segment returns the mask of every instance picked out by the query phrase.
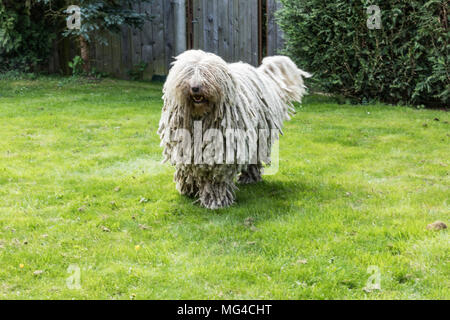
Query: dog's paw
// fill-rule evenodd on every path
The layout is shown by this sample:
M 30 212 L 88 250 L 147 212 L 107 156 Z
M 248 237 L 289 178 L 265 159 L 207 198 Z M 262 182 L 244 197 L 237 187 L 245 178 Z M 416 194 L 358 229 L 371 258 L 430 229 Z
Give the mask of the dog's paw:
M 230 184 L 221 183 L 219 184 L 209 184 L 205 185 L 203 189 L 199 193 L 199 200 L 202 206 L 209 209 L 213 210 L 223 208 L 230 206 L 234 203 L 235 196 L 234 195 L 234 186 Z
M 241 184 L 251 184 L 256 183 L 262 181 L 262 178 L 260 177 L 254 177 L 250 175 L 245 174 L 241 174 L 238 178 L 238 183 Z
M 212 198 L 205 201 L 200 200 L 202 206 L 208 209 L 213 210 L 224 208 L 231 206 L 234 202 L 234 198 L 230 198 L 226 197 L 227 198 L 217 199 L 212 199 Z
M 250 165 L 247 170 L 248 171 L 242 171 L 238 178 L 238 183 L 241 184 L 249 184 L 256 183 L 262 181 L 261 172 L 261 168 L 258 166 L 254 165 Z

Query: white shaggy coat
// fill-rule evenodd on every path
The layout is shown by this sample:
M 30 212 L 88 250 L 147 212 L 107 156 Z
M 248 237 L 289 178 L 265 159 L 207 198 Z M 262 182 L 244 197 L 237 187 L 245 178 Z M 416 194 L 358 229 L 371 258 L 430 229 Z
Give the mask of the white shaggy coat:
M 292 102 L 301 102 L 306 89 L 302 78 L 311 76 L 300 69 L 287 57 L 283 56 L 266 57 L 259 68 L 241 62 L 229 64 L 216 55 L 198 50 L 189 50 L 176 57 L 163 88 L 164 106 L 162 112 L 158 133 L 161 139 L 165 161 L 170 161 L 176 168 L 175 179 L 177 190 L 182 194 L 198 198 L 202 206 L 212 209 L 222 208 L 233 204 L 236 179 L 239 177 L 239 182 L 248 183 L 260 181 L 263 163 L 270 164 L 270 156 L 266 159 L 259 159 L 256 164 L 247 161 L 243 162 L 236 158 L 233 163 L 216 162 L 210 158 L 201 163 L 192 159 L 189 163 L 176 161 L 174 155 L 178 150 L 174 132 L 183 128 L 193 135 L 195 121 L 201 121 L 202 134 L 207 136 L 207 130 L 216 129 L 223 133 L 225 145 L 244 144 L 247 149 L 257 148 L 259 142 L 248 137 L 236 136 L 232 142 L 226 135 L 227 129 L 257 130 L 266 129 L 274 129 L 282 134 L 283 122 L 289 119 L 294 110 Z M 207 143 L 203 141 L 192 141 L 192 149 L 197 142 L 197 147 L 206 152 Z M 268 151 L 274 141 L 268 136 L 267 141 Z

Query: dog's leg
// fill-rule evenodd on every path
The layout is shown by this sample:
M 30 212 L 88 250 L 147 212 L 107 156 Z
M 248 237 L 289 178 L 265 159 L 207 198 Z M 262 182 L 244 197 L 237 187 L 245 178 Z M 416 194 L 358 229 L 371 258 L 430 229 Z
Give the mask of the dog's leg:
M 189 197 L 195 197 L 198 193 L 199 190 L 195 182 L 194 177 L 190 174 L 189 174 L 187 170 L 179 168 L 177 168 L 177 169 L 174 176 L 174 180 L 176 183 L 176 187 L 180 194 L 185 195 Z
M 242 171 L 237 181 L 241 184 L 247 184 L 256 183 L 262 181 L 262 176 L 261 178 L 262 172 L 262 167 L 261 163 L 256 165 L 248 165 L 247 169 Z
M 210 183 L 208 182 L 201 186 L 200 185 L 199 196 L 199 200 L 201 205 L 209 209 L 217 209 L 227 207 L 233 204 L 235 199 L 234 192 L 235 187 L 233 183 L 224 182 L 216 183 Z

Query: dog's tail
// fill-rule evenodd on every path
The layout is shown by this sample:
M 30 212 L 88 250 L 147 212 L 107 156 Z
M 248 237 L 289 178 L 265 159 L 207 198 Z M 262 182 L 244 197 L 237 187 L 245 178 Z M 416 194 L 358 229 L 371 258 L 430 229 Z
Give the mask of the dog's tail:
M 259 68 L 261 72 L 265 73 L 267 75 L 275 82 L 276 82 L 281 89 L 284 95 L 284 100 L 292 102 L 294 101 L 301 102 L 302 97 L 306 94 L 306 87 L 304 83 L 304 78 L 310 78 L 312 75 L 298 68 L 294 62 L 288 56 L 274 56 L 270 57 L 263 58 L 262 64 Z

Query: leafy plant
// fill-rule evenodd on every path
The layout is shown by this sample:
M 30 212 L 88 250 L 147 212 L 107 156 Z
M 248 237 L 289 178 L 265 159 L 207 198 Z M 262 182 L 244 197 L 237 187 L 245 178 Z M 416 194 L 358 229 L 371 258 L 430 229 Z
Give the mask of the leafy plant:
M 108 74 L 107 72 L 103 72 L 98 70 L 94 67 L 92 67 L 89 73 L 89 75 L 91 78 L 100 79 L 108 76 Z
M 128 74 L 132 80 L 142 80 L 143 78 L 144 73 L 148 65 L 148 63 L 143 61 L 138 64 L 134 65 L 132 69 L 128 71 Z
M 73 60 L 68 63 L 68 65 L 72 70 L 72 75 L 74 76 L 78 76 L 83 75 L 84 71 L 83 70 L 83 59 L 78 55 L 74 57 Z
M 425 105 L 429 106 L 448 105 L 450 101 L 450 64 L 449 60 L 450 38 L 448 15 L 448 0 L 415 1 L 398 1 L 380 0 L 375 3 L 369 0 L 353 2 L 341 0 L 281 0 L 284 6 L 277 14 L 281 26 L 285 33 L 287 46 L 285 52 L 307 70 L 313 72 L 316 83 L 329 92 L 341 94 L 357 102 L 379 100 L 391 103 Z M 378 5 L 381 10 L 381 29 L 369 29 L 366 23 L 369 16 L 366 10 L 372 4 Z

